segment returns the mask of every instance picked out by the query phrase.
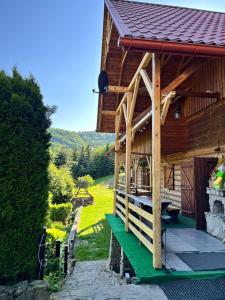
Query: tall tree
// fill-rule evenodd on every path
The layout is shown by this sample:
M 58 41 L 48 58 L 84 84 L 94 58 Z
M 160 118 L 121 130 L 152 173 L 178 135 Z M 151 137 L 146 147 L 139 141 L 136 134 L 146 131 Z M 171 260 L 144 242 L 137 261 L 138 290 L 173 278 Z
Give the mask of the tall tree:
M 47 131 L 50 125 L 49 115 L 53 111 L 43 104 L 42 97 L 39 87 L 33 78 L 23 79 L 14 68 L 12 77 L 8 76 L 3 72 L 0 73 L 0 185 L 0 283 L 7 283 L 18 280 L 31 279 L 35 277 L 37 268 L 38 246 L 39 240 L 46 215 L 49 184 L 48 174 L 49 154 L 48 150 L 49 146 L 50 137 Z

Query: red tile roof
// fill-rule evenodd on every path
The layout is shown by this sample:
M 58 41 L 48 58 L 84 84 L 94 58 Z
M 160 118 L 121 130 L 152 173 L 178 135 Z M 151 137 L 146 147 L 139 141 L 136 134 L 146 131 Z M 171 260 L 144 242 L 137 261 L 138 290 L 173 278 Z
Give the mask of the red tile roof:
M 105 0 L 106 5 L 119 32 L 120 37 L 130 37 L 136 39 L 142 39 L 158 41 L 179 42 L 177 43 L 193 44 L 210 45 L 218 47 L 225 46 L 225 13 L 216 12 L 187 8 L 164 5 L 118 0 Z

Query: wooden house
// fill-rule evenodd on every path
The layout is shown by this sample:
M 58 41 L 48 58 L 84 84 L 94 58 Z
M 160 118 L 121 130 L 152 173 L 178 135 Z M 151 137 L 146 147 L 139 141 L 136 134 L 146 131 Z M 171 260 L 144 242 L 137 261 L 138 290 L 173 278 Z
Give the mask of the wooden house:
M 162 269 L 162 246 L 161 235 L 162 199 L 169 202 L 172 207 L 180 210 L 182 215 L 196 220 L 196 229 L 205 229 L 205 212 L 209 210 L 209 201 L 206 191 L 209 175 L 220 157 L 225 153 L 225 14 L 223 13 L 163 5 L 117 0 L 105 0 L 103 30 L 101 65 L 101 71 L 106 71 L 109 79 L 107 91 L 99 96 L 97 127 L 98 132 L 115 132 L 115 187 L 114 214 L 122 220 L 125 232 L 133 235 L 146 247 L 153 257 L 152 264 L 155 269 Z M 134 198 L 142 194 L 151 195 L 152 210 L 147 212 L 141 205 L 137 205 L 138 199 Z M 119 173 L 124 166 L 125 181 L 121 183 Z M 152 226 L 146 225 L 146 219 Z

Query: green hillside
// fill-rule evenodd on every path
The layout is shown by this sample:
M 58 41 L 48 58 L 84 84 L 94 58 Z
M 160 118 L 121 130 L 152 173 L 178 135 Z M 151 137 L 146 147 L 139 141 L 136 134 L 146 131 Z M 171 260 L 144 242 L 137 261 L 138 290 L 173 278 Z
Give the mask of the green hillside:
M 62 146 L 72 149 L 76 148 L 77 149 L 81 149 L 81 147 L 86 145 L 89 144 L 91 148 L 95 148 L 101 146 L 102 146 L 108 143 L 110 144 L 114 143 L 114 134 L 98 133 L 93 131 L 77 132 L 66 130 L 54 128 L 52 128 L 49 130 L 52 136 L 52 140 L 53 146 L 59 148 Z

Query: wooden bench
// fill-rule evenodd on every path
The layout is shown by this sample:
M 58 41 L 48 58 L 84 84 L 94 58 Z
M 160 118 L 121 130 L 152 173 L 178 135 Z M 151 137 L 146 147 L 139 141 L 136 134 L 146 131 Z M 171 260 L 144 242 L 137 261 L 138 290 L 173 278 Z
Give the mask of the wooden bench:
M 174 206 L 169 205 L 167 208 L 167 212 L 170 217 L 171 217 L 170 222 L 173 223 L 178 224 L 179 222 L 178 216 L 180 212 L 180 209 Z

